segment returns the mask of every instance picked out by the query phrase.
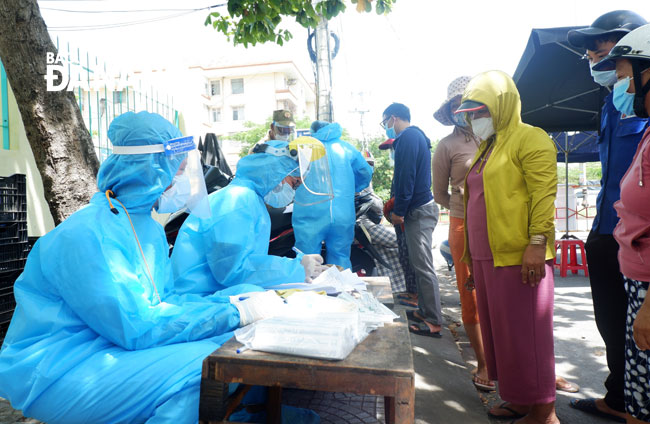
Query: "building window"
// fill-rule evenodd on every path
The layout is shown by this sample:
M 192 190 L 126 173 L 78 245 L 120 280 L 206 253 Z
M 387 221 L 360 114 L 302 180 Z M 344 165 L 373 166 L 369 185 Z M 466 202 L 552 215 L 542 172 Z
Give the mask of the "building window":
M 232 94 L 240 94 L 244 93 L 244 82 L 243 78 L 238 78 L 236 79 L 232 79 L 231 82 L 231 86 Z
M 220 122 L 221 120 L 221 109 L 219 108 L 212 108 L 211 111 L 211 120 L 213 123 L 216 122 Z
M 237 107 L 233 107 L 232 110 L 232 117 L 233 121 L 243 121 L 244 119 L 244 108 L 243 106 L 239 106 Z
M 207 116 L 207 122 L 210 122 L 211 118 L 211 111 L 209 107 L 210 106 L 204 105 L 204 110 Z
M 220 81 L 211 81 L 210 84 L 210 95 L 212 96 L 216 96 L 221 95 L 221 88 Z

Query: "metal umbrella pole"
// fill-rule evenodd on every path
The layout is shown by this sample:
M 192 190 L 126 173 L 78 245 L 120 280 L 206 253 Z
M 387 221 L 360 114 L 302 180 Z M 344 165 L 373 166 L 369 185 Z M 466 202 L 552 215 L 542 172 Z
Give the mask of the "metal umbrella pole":
M 568 152 L 569 148 L 568 141 L 568 134 L 569 133 L 565 132 L 565 150 L 564 154 L 565 158 L 565 235 L 561 238 L 565 239 L 569 238 L 569 231 L 568 227 L 569 211 L 568 209 L 569 205 L 568 203 L 569 199 L 568 193 L 569 185 L 568 176 L 569 178 L 568 167 Z

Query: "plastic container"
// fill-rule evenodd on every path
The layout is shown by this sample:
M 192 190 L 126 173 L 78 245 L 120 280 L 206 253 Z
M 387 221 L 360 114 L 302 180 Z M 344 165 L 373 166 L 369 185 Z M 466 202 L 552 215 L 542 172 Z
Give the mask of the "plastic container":
M 26 212 L 26 177 L 22 174 L 15 174 L 8 177 L 0 177 L 0 213 L 5 212 Z
M 14 311 L 16 306 L 13 290 L 13 285 L 8 287 L 0 288 L 0 324 L 6 323 L 10 322 Z

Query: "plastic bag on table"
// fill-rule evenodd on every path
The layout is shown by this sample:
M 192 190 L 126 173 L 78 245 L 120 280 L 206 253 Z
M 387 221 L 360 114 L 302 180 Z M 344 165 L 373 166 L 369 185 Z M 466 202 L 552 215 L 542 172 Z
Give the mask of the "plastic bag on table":
M 235 331 L 235 336 L 237 340 L 248 348 L 268 352 L 334 360 L 343 360 L 368 333 L 360 331 L 359 313 L 355 312 L 319 313 L 307 317 L 291 316 L 280 316 L 262 320 Z

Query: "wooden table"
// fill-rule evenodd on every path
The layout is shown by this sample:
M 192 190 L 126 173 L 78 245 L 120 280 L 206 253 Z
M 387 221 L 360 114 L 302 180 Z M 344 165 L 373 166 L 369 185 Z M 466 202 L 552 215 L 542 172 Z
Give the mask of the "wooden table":
M 223 419 L 225 411 L 225 397 L 227 393 L 227 383 L 269 386 L 267 409 L 269 423 L 280 423 L 280 412 L 281 391 L 283 387 L 311 390 L 381 395 L 385 397 L 386 423 L 414 423 L 414 399 L 415 393 L 413 359 L 406 317 L 402 311 L 400 319 L 374 331 L 342 361 L 330 361 L 248 350 L 238 355 L 235 351 L 242 345 L 233 338 L 206 358 L 203 363 L 199 417 L 201 423 L 210 424 L 218 422 Z M 378 281 L 376 286 L 385 286 L 385 281 Z

